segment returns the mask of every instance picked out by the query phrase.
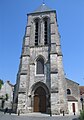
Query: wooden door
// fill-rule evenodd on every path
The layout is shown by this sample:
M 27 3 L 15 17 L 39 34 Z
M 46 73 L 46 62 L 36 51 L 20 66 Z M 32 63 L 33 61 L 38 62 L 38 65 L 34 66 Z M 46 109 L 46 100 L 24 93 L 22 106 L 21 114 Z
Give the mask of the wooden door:
M 39 97 L 40 96 L 36 95 L 34 97 L 34 112 L 39 112 Z
M 44 95 L 40 96 L 40 112 L 45 113 L 46 111 L 46 96 L 42 96 Z
M 1 107 L 4 108 L 4 104 L 5 102 L 6 101 L 2 100 L 2 104 Z
M 72 107 L 74 114 L 75 112 L 75 103 L 72 103 Z
M 39 112 L 46 113 L 46 94 L 45 90 L 41 87 L 38 87 L 35 92 L 34 95 L 35 95 L 34 98 L 34 112 Z

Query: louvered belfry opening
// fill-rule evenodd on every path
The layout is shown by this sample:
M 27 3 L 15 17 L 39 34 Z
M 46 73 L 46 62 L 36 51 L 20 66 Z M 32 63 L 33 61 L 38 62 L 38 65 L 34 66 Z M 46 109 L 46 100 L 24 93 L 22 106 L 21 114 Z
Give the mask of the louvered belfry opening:
M 39 45 L 38 44 L 38 35 L 39 25 L 39 21 L 37 19 L 35 22 L 35 46 Z
M 48 43 L 48 23 L 47 19 L 44 19 L 44 44 L 47 45 Z

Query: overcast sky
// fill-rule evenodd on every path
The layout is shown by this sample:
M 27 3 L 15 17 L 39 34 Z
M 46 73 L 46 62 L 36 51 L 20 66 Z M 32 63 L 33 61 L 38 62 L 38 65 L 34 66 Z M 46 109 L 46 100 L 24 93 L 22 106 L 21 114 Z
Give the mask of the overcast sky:
M 42 4 L 42 0 L 0 0 L 0 79 L 3 79 L 4 81 L 9 80 L 11 81 L 11 83 L 15 84 L 20 61 L 20 58 L 22 46 L 23 37 L 25 33 L 25 29 L 27 21 L 27 17 L 26 14 L 32 12 L 36 9 Z M 65 72 L 66 73 L 66 77 L 72 80 L 73 80 L 81 85 L 84 85 L 84 0 L 45 0 L 45 4 L 49 7 L 56 10 L 57 14 L 57 18 L 59 27 L 58 27 L 61 37 L 61 44 L 63 56 L 64 73 Z

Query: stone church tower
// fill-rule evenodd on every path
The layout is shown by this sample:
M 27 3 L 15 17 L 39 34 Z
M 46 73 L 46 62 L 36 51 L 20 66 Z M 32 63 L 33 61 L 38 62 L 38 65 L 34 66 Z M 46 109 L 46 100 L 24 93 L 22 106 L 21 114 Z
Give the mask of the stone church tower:
M 42 4 L 37 10 L 32 13 L 29 13 L 27 16 L 28 19 L 24 37 L 23 41 L 22 52 L 21 56 L 20 61 L 19 71 L 18 71 L 16 84 L 14 96 L 14 100 L 17 104 L 17 110 L 20 110 L 22 114 L 23 113 L 36 112 L 48 113 L 52 112 L 52 114 L 61 114 L 59 113 L 63 111 L 67 112 L 67 104 L 66 85 L 66 81 L 65 79 L 62 61 L 63 54 L 62 56 L 60 41 L 60 36 L 58 30 L 57 20 L 56 11 L 54 10 L 49 9 L 45 4 Z

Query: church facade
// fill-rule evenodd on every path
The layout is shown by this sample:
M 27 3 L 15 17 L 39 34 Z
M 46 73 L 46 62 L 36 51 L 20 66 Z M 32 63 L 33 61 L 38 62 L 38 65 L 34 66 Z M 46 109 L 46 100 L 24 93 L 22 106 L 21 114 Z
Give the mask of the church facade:
M 52 112 L 52 114 L 59 114 L 63 112 L 64 111 L 65 113 L 69 113 L 70 106 L 74 101 L 73 107 L 75 107 L 71 109 L 76 109 L 74 108 L 77 107 L 77 113 L 79 110 L 79 94 L 76 94 L 76 99 L 72 97 L 69 96 L 71 96 L 70 92 L 71 82 L 65 82 L 67 81 L 64 74 L 62 59 L 63 56 L 61 51 L 60 36 L 58 30 L 57 18 L 56 11 L 54 10 L 49 9 L 45 4 L 42 4 L 37 10 L 32 13 L 29 13 L 27 16 L 28 19 L 25 31 L 25 33 L 23 41 L 22 51 L 20 60 L 19 71 L 18 71 L 16 83 L 14 95 L 14 102 L 16 105 L 17 112 L 19 109 L 21 113 L 39 112 L 44 113 L 48 113 Z M 79 92 L 79 88 L 77 86 L 77 93 Z M 71 111 L 74 112 L 73 110 Z

